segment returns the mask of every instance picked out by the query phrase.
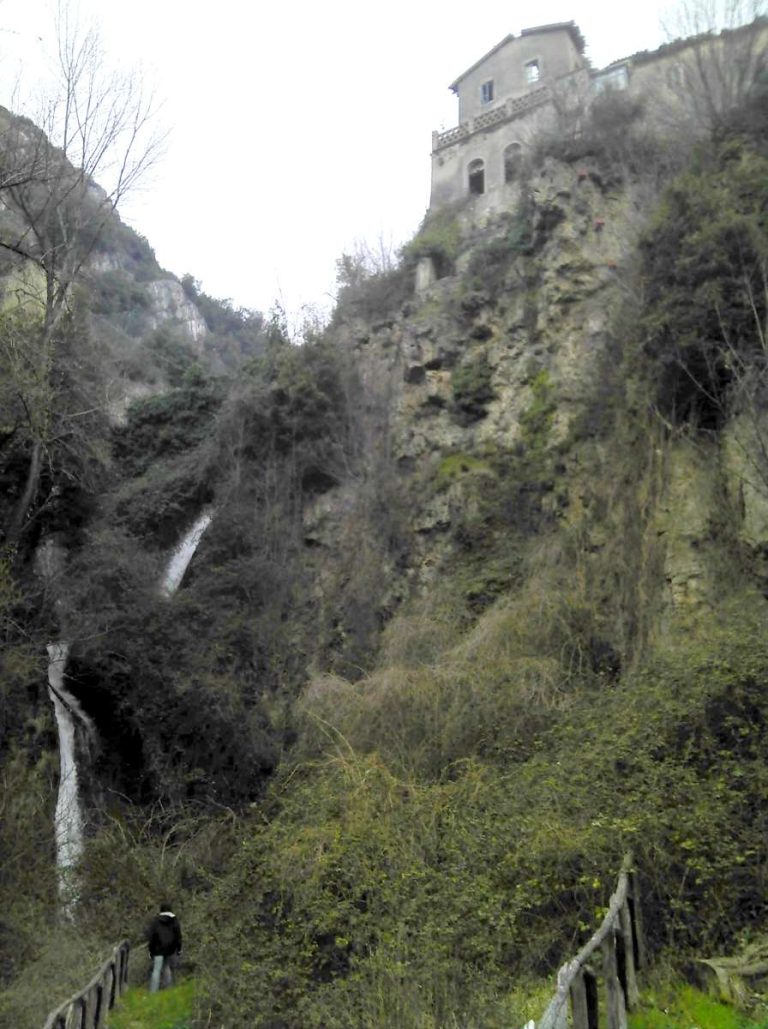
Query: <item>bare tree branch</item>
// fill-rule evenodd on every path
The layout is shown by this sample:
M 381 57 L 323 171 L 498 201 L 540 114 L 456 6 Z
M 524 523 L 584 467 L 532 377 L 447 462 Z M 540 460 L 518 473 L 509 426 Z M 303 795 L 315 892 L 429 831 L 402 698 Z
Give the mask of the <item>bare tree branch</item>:
M 165 136 L 157 127 L 156 106 L 138 78 L 109 68 L 96 31 L 81 31 L 65 2 L 60 0 L 57 12 L 57 49 L 54 85 L 37 111 L 36 125 L 24 118 L 11 116 L 0 136 L 0 199 L 5 210 L 0 213 L 0 249 L 38 266 L 44 283 L 38 345 L 33 348 L 39 362 L 38 377 L 41 381 L 50 375 L 57 330 L 70 305 L 71 294 L 121 200 L 151 168 L 161 154 Z M 48 419 L 38 417 L 33 428 L 31 417 L 32 445 L 27 481 L 12 517 L 9 535 L 11 542 L 19 537 L 36 493 L 46 441 L 42 428 Z

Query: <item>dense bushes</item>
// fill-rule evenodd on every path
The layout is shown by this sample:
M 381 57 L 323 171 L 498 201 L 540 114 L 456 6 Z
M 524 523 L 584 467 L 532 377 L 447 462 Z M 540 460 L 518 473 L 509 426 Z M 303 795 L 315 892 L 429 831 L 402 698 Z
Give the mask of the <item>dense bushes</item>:
M 351 255 L 345 253 L 337 262 L 337 296 L 331 325 L 336 325 L 346 319 L 355 318 L 373 321 L 394 316 L 411 295 L 413 288 L 413 268 L 407 263 L 397 261 L 388 254 L 381 258 L 364 253 Z
M 440 278 L 453 273 L 462 241 L 462 233 L 459 218 L 460 205 L 450 205 L 427 213 L 415 236 L 403 247 L 403 256 L 406 262 L 411 268 L 420 258 L 428 258 L 432 260 L 436 275 Z
M 91 287 L 90 300 L 90 309 L 95 314 L 109 316 L 129 334 L 136 334 L 136 330 L 140 330 L 147 310 L 150 306 L 150 295 L 145 286 L 122 270 L 106 271 L 95 278 Z
M 737 139 L 719 148 L 710 156 L 704 154 L 700 166 L 678 178 L 669 189 L 641 247 L 647 303 L 642 323 L 646 336 L 645 351 L 653 358 L 658 379 L 658 405 L 666 416 L 677 422 L 691 422 L 705 429 L 719 428 L 729 411 L 728 392 L 748 375 L 755 375 L 764 358 L 766 313 L 766 263 L 768 259 L 768 161 Z
M 488 291 L 491 296 L 498 297 L 502 292 L 514 261 L 521 256 L 529 256 L 533 253 L 536 240 L 533 227 L 534 221 L 534 208 L 527 187 L 523 182 L 521 198 L 514 212 L 503 212 L 499 215 L 497 224 L 502 231 L 490 239 L 475 246 L 470 252 L 465 277 L 470 288 Z
M 468 359 L 453 369 L 451 376 L 451 385 L 455 410 L 462 422 L 469 423 L 484 417 L 488 403 L 494 398 L 494 392 L 492 385 L 492 370 L 484 353 Z
M 589 101 L 578 93 L 554 93 L 555 117 L 551 132 L 542 134 L 537 141 L 533 163 L 537 164 L 548 155 L 569 162 L 591 158 L 597 161 L 604 176 L 603 184 L 621 179 L 629 172 L 647 174 L 658 166 L 664 166 L 674 159 L 669 141 L 664 144 L 643 123 L 644 101 L 621 90 L 609 89 Z
M 482 1025 L 509 1024 L 517 1014 L 504 1006 L 503 943 L 511 914 L 494 873 L 477 865 L 474 852 L 484 842 L 489 857 L 499 857 L 510 836 L 494 823 L 491 798 L 478 799 L 488 785 L 479 769 L 467 768 L 455 781 L 427 791 L 393 777 L 380 762 L 344 753 L 316 774 L 303 775 L 265 830 L 250 832 L 215 900 L 214 920 L 223 926 L 215 945 L 228 971 L 207 982 L 216 1011 L 230 1026 L 334 1027 L 444 1025 L 462 1008 Z M 243 920 L 228 921 L 225 913 L 240 909 L 249 912 Z M 496 1007 L 500 1021 L 486 1018 Z
M 433 694 L 413 692 L 401 720 L 394 719 L 409 678 L 441 674 L 389 672 L 391 688 L 403 681 L 383 721 L 369 730 L 380 752 L 361 757 L 348 733 L 344 701 L 332 700 L 317 723 L 326 734 L 329 757 L 315 767 L 298 767 L 273 794 L 269 824 L 253 827 L 215 899 L 216 943 L 225 959 L 207 982 L 217 1012 L 229 1025 L 348 1026 L 469 1024 L 502 1027 L 522 1018 L 509 994 L 512 977 L 548 970 L 593 926 L 611 891 L 623 850 L 633 848 L 643 877 L 646 924 L 652 947 L 673 940 L 678 948 L 720 949 L 732 934 L 764 918 L 765 866 L 761 809 L 767 779 L 762 753 L 768 728 L 766 624 L 747 597 L 745 602 L 698 626 L 680 623 L 672 632 L 674 642 L 611 691 L 588 678 L 570 694 L 566 717 L 536 718 L 536 704 L 521 703 L 501 732 L 509 744 L 512 731 L 524 743 L 516 756 L 506 749 L 484 763 L 445 752 L 440 776 L 429 784 L 404 768 L 419 736 L 430 746 L 453 683 L 449 668 Z M 456 727 L 481 703 L 494 704 L 489 687 L 505 666 L 510 680 L 498 690 L 496 704 L 524 680 L 510 653 L 496 652 L 497 668 L 487 664 L 486 647 L 474 650 L 463 687 L 456 686 Z M 249 912 L 233 923 L 225 914 L 235 909 Z
M 224 391 L 220 382 L 189 375 L 183 387 L 138 402 L 131 407 L 126 424 L 114 431 L 113 448 L 117 475 L 114 488 L 105 505 L 111 519 L 151 545 L 167 546 L 174 542 L 181 528 L 193 518 L 202 505 L 211 501 L 218 472 L 215 466 L 215 448 L 212 441 L 216 417 L 223 401 Z
M 114 455 L 124 476 L 131 477 L 144 473 L 152 463 L 189 450 L 204 440 L 211 432 L 214 417 L 223 399 L 222 386 L 211 379 L 194 378 L 183 386 L 167 393 L 136 402 L 130 409 L 126 425 L 116 430 L 113 443 Z
M 205 322 L 211 338 L 205 342 L 207 349 L 214 351 L 229 370 L 237 370 L 244 360 L 258 356 L 263 353 L 274 333 L 274 324 L 267 321 L 260 312 L 236 306 L 229 300 L 223 300 L 212 297 L 203 290 L 201 284 L 187 273 L 182 277 L 181 284 L 186 296 L 197 307 Z
M 69 669 L 70 685 L 95 720 L 104 749 L 93 757 L 99 782 L 137 801 L 186 799 L 231 801 L 255 796 L 276 759 L 280 735 L 272 731 L 265 701 L 270 685 L 256 665 L 259 642 L 266 635 L 261 608 L 271 583 L 250 553 L 242 553 L 237 584 L 240 592 L 233 595 L 225 588 L 234 585 L 231 570 L 209 565 L 197 576 L 190 575 L 182 593 L 170 600 L 159 589 L 165 564 L 144 555 L 133 540 L 113 530 L 102 537 L 94 537 L 72 569 L 72 593 L 66 598 L 68 628 L 83 641 L 74 647 Z M 248 618 L 243 612 L 243 593 L 247 591 L 251 606 Z
M 100 233 L 94 251 L 97 256 L 106 255 L 114 261 L 116 257 L 119 266 L 130 270 L 131 275 L 139 282 L 148 282 L 160 278 L 164 274 L 156 259 L 155 253 L 147 240 L 124 223 L 114 214 L 100 226 Z
M 181 388 L 135 404 L 115 440 L 116 464 L 123 477 L 103 507 L 109 526 L 92 532 L 72 567 L 66 607 L 71 632 L 84 640 L 71 661 L 72 683 L 96 719 L 108 748 L 98 776 L 135 800 L 195 798 L 229 803 L 254 798 L 278 758 L 288 730 L 284 707 L 304 676 L 309 653 L 321 650 L 328 625 L 318 614 L 302 538 L 302 510 L 312 497 L 340 480 L 355 460 L 350 430 L 349 387 L 336 351 L 324 344 L 295 347 L 280 343 L 251 365 L 225 398 L 222 382 L 189 377 Z M 211 503 L 217 511 L 179 596 L 170 603 L 159 592 L 163 564 L 202 506 Z M 157 560 L 156 547 L 167 549 L 167 557 Z

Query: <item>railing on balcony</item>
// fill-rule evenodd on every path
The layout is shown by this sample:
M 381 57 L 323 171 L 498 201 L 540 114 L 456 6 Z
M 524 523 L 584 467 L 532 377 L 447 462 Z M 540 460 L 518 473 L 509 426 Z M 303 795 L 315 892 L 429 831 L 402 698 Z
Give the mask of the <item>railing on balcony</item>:
M 433 150 L 438 151 L 469 138 L 473 135 L 499 124 L 524 116 L 549 101 L 551 95 L 549 87 L 543 86 L 523 95 L 508 99 L 498 106 L 483 112 L 473 118 L 445 132 L 433 134 Z

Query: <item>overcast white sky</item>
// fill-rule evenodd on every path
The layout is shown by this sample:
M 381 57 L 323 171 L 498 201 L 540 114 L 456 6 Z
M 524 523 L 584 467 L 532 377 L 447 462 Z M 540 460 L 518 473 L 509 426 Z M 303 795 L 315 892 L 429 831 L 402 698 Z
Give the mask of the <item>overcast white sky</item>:
M 334 261 L 358 239 L 399 244 L 414 234 L 428 203 L 431 130 L 456 124 L 456 102 L 447 85 L 508 33 L 548 22 L 575 20 L 587 39 L 588 55 L 596 66 L 665 41 L 659 19 L 669 2 L 621 3 L 616 0 L 546 0 L 527 5 L 491 0 L 477 3 L 448 0 L 393 0 L 377 5 L 356 0 L 254 0 L 79 0 L 80 17 L 97 22 L 108 53 L 125 66 L 142 69 L 164 101 L 162 116 L 171 132 L 166 156 L 141 191 L 124 204 L 122 216 L 151 242 L 162 265 L 179 275 L 190 271 L 209 293 L 266 312 L 277 297 L 293 313 L 303 304 L 326 303 L 334 287 Z M 27 87 L 52 44 L 53 0 L 0 0 L 0 104 L 11 106 L 10 85 L 19 74 Z

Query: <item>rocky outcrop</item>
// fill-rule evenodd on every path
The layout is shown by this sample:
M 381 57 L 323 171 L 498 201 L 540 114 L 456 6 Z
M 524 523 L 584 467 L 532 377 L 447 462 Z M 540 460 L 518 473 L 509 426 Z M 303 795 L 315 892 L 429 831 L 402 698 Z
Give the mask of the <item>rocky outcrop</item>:
M 477 472 L 487 459 L 531 448 L 531 419 L 542 406 L 542 382 L 547 391 L 546 446 L 555 468 L 548 508 L 567 525 L 583 519 L 585 495 L 596 510 L 621 488 L 648 492 L 642 501 L 648 536 L 662 549 L 662 608 L 712 603 L 718 589 L 718 548 L 712 546 L 713 523 L 724 520 L 724 497 L 741 522 L 734 537 L 756 554 L 768 553 L 768 492 L 749 457 L 761 448 L 744 442 L 749 427 L 731 427 L 721 438 L 704 446 L 669 434 L 662 424 L 654 466 L 661 478 L 653 487 L 641 485 L 641 470 L 605 467 L 605 447 L 597 438 L 608 405 L 633 405 L 621 382 L 606 386 L 632 330 L 618 324 L 634 286 L 636 242 L 658 200 L 655 183 L 638 177 L 609 182 L 595 163 L 567 163 L 548 158 L 526 186 L 530 203 L 476 224 L 464 213 L 464 241 L 454 274 L 431 282 L 421 276 L 415 296 L 395 318 L 346 324 L 343 343 L 355 354 L 365 391 L 378 394 L 389 411 L 390 450 L 412 504 L 409 513 L 414 581 L 426 584 L 439 564 L 456 552 L 456 538 L 490 479 Z M 611 531 L 592 518 L 590 548 L 601 552 Z
M 150 330 L 157 329 L 169 323 L 179 328 L 191 342 L 199 343 L 207 333 L 207 326 L 196 306 L 186 295 L 181 285 L 177 280 L 168 278 L 147 283 L 147 289 L 151 299 L 151 305 L 148 320 Z

